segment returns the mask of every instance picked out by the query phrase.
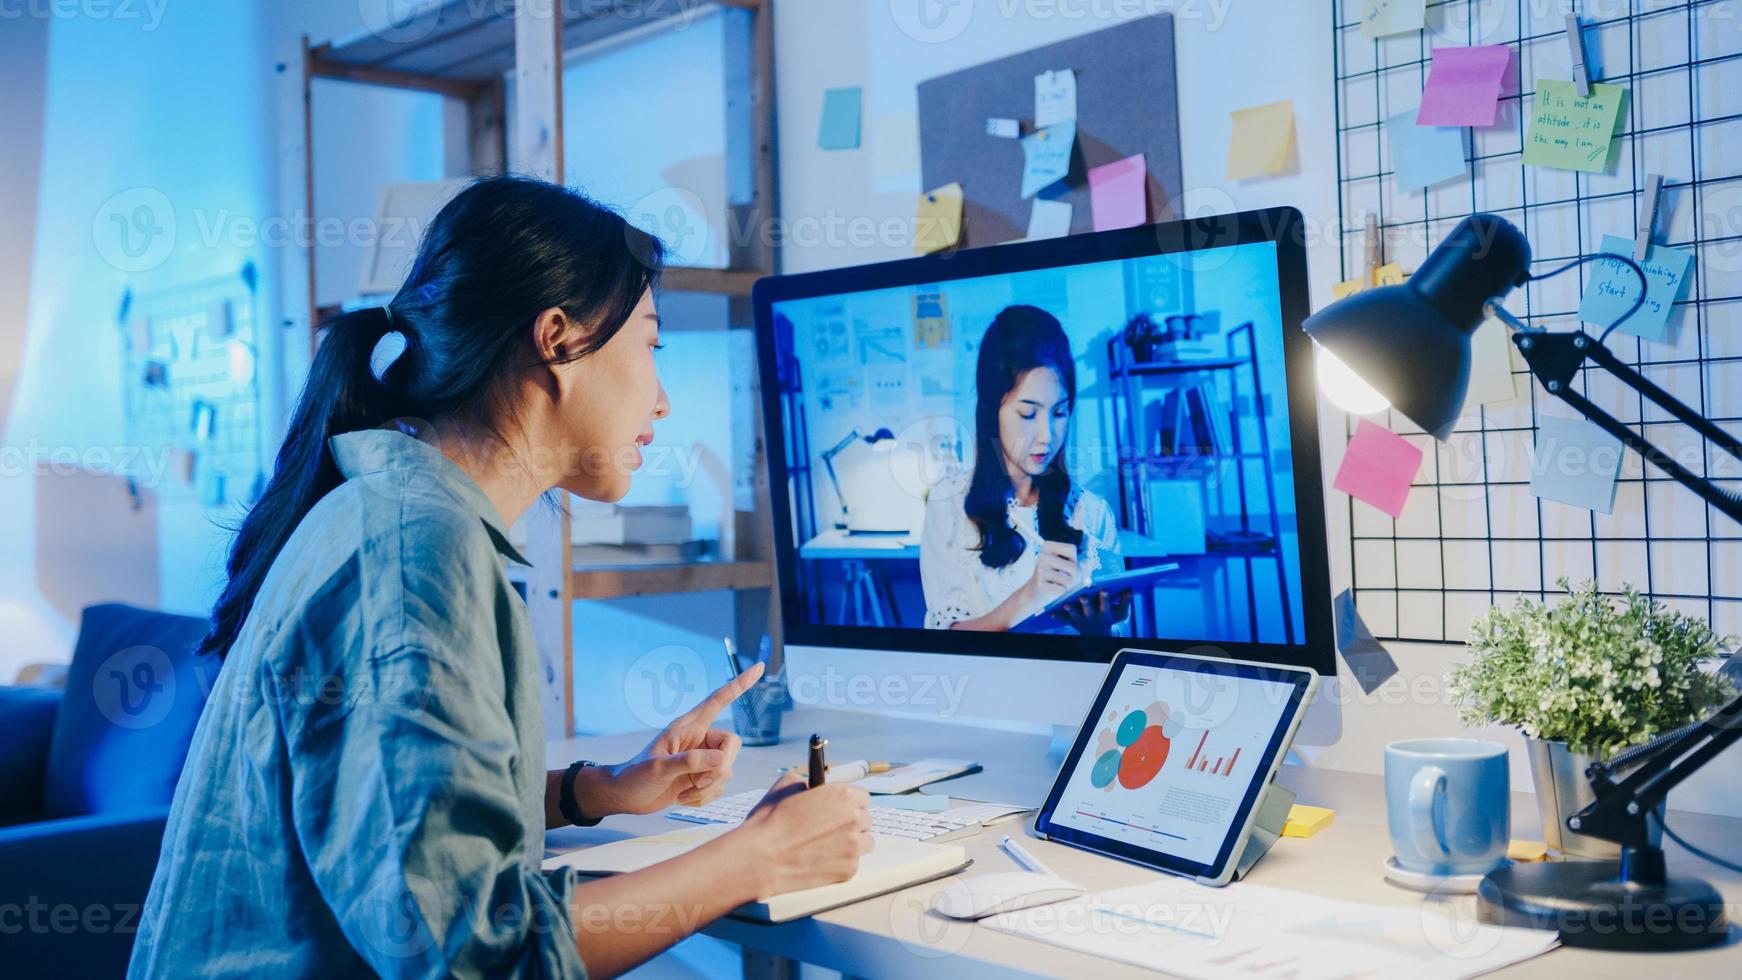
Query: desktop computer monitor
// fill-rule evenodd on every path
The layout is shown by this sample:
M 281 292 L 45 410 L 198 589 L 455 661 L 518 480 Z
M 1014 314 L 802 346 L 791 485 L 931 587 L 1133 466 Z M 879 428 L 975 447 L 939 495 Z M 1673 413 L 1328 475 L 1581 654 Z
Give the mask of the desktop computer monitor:
M 1104 663 L 1123 647 L 1199 652 L 1335 671 L 1311 346 L 1299 325 L 1309 310 L 1301 215 L 1282 208 L 925 256 L 867 266 L 764 278 L 754 292 L 785 649 L 832 651 L 848 658 L 940 654 Z

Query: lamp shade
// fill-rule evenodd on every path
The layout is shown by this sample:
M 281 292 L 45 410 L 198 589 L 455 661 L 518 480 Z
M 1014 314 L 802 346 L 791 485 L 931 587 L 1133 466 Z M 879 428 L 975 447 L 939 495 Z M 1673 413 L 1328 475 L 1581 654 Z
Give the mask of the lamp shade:
M 1405 284 L 1363 290 L 1336 302 L 1304 321 L 1303 328 L 1311 338 L 1417 425 L 1440 440 L 1448 436 L 1460 414 L 1469 380 L 1471 336 L 1484 320 L 1486 302 L 1499 299 L 1528 278 L 1531 251 L 1525 238 L 1512 224 L 1493 214 L 1476 214 L 1461 221 Z

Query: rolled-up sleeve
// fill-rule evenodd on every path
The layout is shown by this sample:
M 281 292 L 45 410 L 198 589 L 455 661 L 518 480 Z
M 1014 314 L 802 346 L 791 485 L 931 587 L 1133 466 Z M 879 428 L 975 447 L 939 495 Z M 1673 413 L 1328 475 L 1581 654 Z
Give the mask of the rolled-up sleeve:
M 292 773 L 291 804 L 297 842 L 324 900 L 354 950 L 382 977 L 585 977 L 568 910 L 573 877 L 540 872 L 536 853 L 530 859 L 514 759 L 521 745 L 507 707 L 501 665 L 487 656 L 434 649 L 435 643 L 402 646 L 367 658 L 340 694 L 319 705 L 280 711 Z

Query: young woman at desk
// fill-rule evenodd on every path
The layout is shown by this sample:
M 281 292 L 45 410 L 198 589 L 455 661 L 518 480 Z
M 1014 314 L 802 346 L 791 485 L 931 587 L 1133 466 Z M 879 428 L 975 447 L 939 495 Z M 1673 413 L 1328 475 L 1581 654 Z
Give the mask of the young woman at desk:
M 135 976 L 575 976 L 620 974 L 744 901 L 849 878 L 871 843 L 865 793 L 843 783 L 805 791 L 796 776 L 779 781 L 740 827 L 685 855 L 635 874 L 587 882 L 541 871 L 545 828 L 713 799 L 730 777 L 739 739 L 708 725 L 761 671 L 752 669 L 673 723 L 630 762 L 547 771 L 537 657 L 524 604 L 506 577 L 504 558 L 524 562 L 507 538 L 507 527 L 553 487 L 603 501 L 621 499 L 667 401 L 654 366 L 659 327 L 652 300 L 661 247 L 594 202 L 554 185 L 507 177 L 480 180 L 458 194 L 430 225 L 407 281 L 387 306 L 330 319 L 268 486 L 238 531 L 203 652 L 224 657 L 178 787 L 129 972 Z M 404 349 L 380 371 L 370 361 L 388 333 L 401 334 Z
M 1076 395 L 1074 361 L 1067 336 L 1056 317 L 1034 306 L 1014 305 L 998 313 L 982 338 L 977 360 L 974 464 L 970 475 L 940 482 L 927 499 L 920 548 L 920 567 L 927 628 L 1007 631 L 1098 572 L 1115 572 L 1123 568 L 1114 518 L 1104 499 L 1072 482 L 1064 456 Z M 1127 618 L 1130 596 L 1097 590 L 1058 607 L 1063 622 L 1081 634 L 1107 635 Z

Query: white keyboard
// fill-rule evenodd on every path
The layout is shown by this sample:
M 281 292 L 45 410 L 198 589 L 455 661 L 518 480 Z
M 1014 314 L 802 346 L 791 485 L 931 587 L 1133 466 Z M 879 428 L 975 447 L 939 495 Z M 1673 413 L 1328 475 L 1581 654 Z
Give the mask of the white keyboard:
M 925 812 L 875 805 L 869 807 L 873 835 L 929 842 L 941 842 L 978 832 L 982 826 L 980 812 L 985 804 L 956 804 L 953 800 L 950 808 L 940 812 Z M 704 824 L 740 823 L 765 794 L 761 789 L 721 797 L 701 807 L 678 806 L 667 812 L 672 819 Z

